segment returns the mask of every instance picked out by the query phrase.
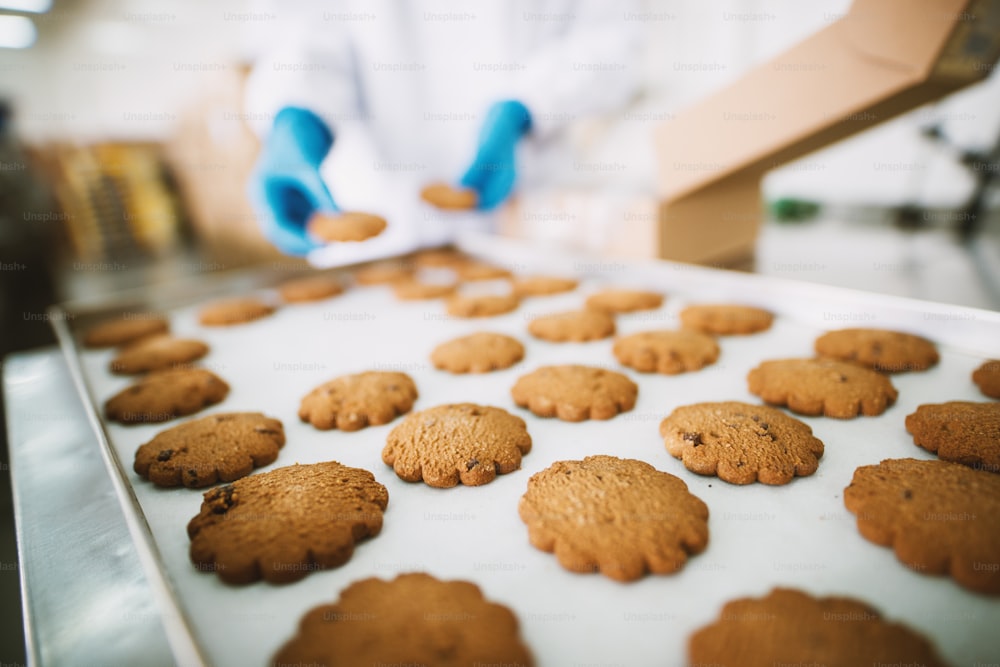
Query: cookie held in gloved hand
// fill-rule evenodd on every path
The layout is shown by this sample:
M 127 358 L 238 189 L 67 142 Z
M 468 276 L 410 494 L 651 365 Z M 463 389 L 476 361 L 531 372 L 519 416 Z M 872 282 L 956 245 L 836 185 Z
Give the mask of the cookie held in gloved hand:
M 333 145 L 334 139 L 332 131 L 318 116 L 309 110 L 295 107 L 286 107 L 276 115 L 270 134 L 265 141 L 248 183 L 248 193 L 262 231 L 269 240 L 285 254 L 304 255 L 320 246 L 306 233 L 306 223 L 316 211 L 337 211 L 337 207 L 319 172 L 320 166 Z
M 381 234 L 387 227 L 386 219 L 378 215 L 356 211 L 334 212 L 316 212 L 308 221 L 307 230 L 312 237 L 330 242 L 356 242 L 365 240 Z
M 422 200 L 442 210 L 471 210 L 477 207 L 479 200 L 478 194 L 474 189 L 453 186 L 442 182 L 437 182 L 425 186 L 421 191 L 420 196 Z
M 478 197 L 477 209 L 490 210 L 495 208 L 507 198 L 512 190 L 516 179 L 515 150 L 520 139 L 530 131 L 532 123 L 530 112 L 524 104 L 515 100 L 497 102 L 489 110 L 481 130 L 476 155 L 471 165 L 460 180 L 460 185 L 475 191 Z

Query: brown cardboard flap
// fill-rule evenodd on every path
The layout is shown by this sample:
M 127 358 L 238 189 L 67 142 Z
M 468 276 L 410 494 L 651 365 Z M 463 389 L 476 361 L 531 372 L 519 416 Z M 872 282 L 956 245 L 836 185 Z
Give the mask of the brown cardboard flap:
M 967 0 L 924 0 L 917 5 L 910 0 L 858 0 L 848 15 L 773 59 L 748 71 L 742 78 L 658 127 L 654 134 L 660 166 L 658 183 L 660 196 L 669 202 L 746 169 L 760 175 L 784 161 L 795 158 L 889 118 L 866 113 L 877 106 L 883 112 L 900 113 L 949 91 L 929 78 L 965 7 Z M 951 90 L 971 81 L 951 81 Z M 899 104 L 885 102 L 898 99 Z
M 660 193 L 666 200 L 680 197 L 710 182 L 768 159 L 773 154 L 814 134 L 825 126 L 861 112 L 882 97 L 903 90 L 915 81 L 912 73 L 876 63 L 853 50 L 844 48 L 843 27 L 835 23 L 776 58 L 753 69 L 738 81 L 661 126 L 655 131 L 661 163 L 659 177 Z
M 911 0 L 855 0 L 848 13 L 840 22 L 847 44 L 858 53 L 889 67 L 895 67 L 914 73 L 922 79 L 930 75 L 950 35 L 970 4 L 969 0 L 939 0 L 915 2 Z

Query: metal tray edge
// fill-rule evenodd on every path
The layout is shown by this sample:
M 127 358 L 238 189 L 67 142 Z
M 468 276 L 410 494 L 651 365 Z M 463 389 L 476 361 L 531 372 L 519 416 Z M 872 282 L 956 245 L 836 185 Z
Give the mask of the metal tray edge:
M 66 311 L 59 304 L 49 308 L 49 316 L 75 388 L 83 400 L 88 421 L 100 444 L 99 448 L 118 497 L 128 529 L 136 545 L 136 550 L 151 589 L 160 602 L 161 620 L 176 663 L 180 665 L 207 665 L 202 649 L 198 644 L 187 617 L 180 606 L 174 588 L 167 575 L 154 539 L 142 510 L 138 503 L 121 462 L 111 447 L 96 408 L 99 403 L 93 399 L 80 365 L 76 341 L 67 325 Z
M 23 510 L 18 489 L 17 475 L 14 474 L 15 461 L 12 449 L 9 450 L 10 478 L 12 497 L 12 505 L 16 535 L 16 551 L 19 565 L 18 570 L 19 585 L 22 592 L 21 598 L 22 621 L 27 665 L 41 665 L 40 653 L 35 632 L 33 628 L 33 616 L 29 596 L 24 593 L 28 590 L 28 581 L 26 569 L 24 565 L 26 561 L 26 546 L 21 536 L 21 527 L 23 523 Z M 8 443 L 13 443 L 11 424 L 7 419 L 6 429 Z M 6 409 L 9 415 L 7 391 L 1 391 Z

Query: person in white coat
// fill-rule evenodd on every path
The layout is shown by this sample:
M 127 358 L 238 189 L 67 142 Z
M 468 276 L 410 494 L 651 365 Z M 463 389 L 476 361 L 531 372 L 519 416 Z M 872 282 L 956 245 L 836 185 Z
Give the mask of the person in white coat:
M 247 189 L 265 235 L 281 250 L 327 264 L 363 260 L 447 241 L 454 227 L 445 216 L 422 212 L 417 200 L 420 187 L 435 180 L 457 183 L 477 191 L 480 211 L 494 210 L 511 193 L 521 164 L 531 178 L 530 162 L 545 164 L 559 158 L 560 131 L 573 121 L 619 108 L 635 93 L 639 78 L 639 30 L 635 3 L 600 0 L 431 0 L 407 2 L 362 0 L 354 2 L 288 2 L 276 7 L 264 37 L 277 46 L 258 58 L 248 85 L 247 110 L 262 138 L 262 149 Z M 306 233 L 305 224 L 314 211 L 357 210 L 385 215 L 390 226 L 380 237 L 361 243 L 336 243 L 323 247 Z M 526 144 L 522 155 L 515 155 L 518 144 Z

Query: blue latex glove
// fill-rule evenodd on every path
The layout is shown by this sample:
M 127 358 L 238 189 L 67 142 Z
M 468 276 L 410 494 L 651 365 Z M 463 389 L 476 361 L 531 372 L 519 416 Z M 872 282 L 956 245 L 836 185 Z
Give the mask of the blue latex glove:
M 274 245 L 287 254 L 303 255 L 320 246 L 308 237 L 304 226 L 315 210 L 336 211 L 337 207 L 319 173 L 319 166 L 333 145 L 333 133 L 320 118 L 308 110 L 287 106 L 276 115 L 272 130 L 265 143 L 251 175 L 248 192 L 263 232 Z
M 479 196 L 478 209 L 487 210 L 495 208 L 510 194 L 516 178 L 515 165 L 515 148 L 519 140 L 531 129 L 531 119 L 529 111 L 522 103 L 514 100 L 498 102 L 490 108 L 480 133 L 479 144 L 474 161 L 460 181 L 461 185 L 476 190 Z

